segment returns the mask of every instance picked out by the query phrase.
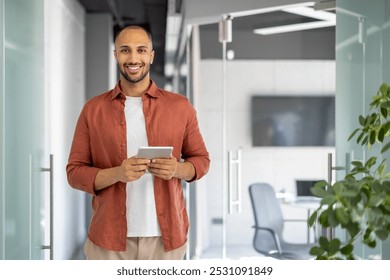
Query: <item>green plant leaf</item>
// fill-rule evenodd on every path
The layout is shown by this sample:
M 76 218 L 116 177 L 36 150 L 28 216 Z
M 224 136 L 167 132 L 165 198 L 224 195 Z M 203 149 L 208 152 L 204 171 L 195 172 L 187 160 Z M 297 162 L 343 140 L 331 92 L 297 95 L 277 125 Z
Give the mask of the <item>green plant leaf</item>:
M 336 215 L 336 211 L 331 208 L 329 208 L 328 211 L 328 220 L 329 224 L 331 227 L 335 227 L 339 225 L 340 224 L 339 220 L 338 220 Z
M 376 241 L 377 240 L 371 240 L 366 243 L 368 247 L 369 246 L 371 248 L 375 248 L 377 244 Z
M 369 169 L 376 163 L 377 159 L 376 157 L 372 157 L 368 159 L 364 166 L 365 168 Z
M 375 231 L 376 236 L 380 239 L 382 240 L 386 240 L 387 239 L 389 235 L 389 231 L 382 229 L 380 230 Z
M 312 227 L 317 219 L 317 217 L 318 211 L 316 211 L 318 210 L 314 211 L 312 215 L 309 217 L 308 222 L 309 226 Z
M 312 194 L 318 197 L 323 198 L 329 195 L 329 194 L 325 189 L 324 187 L 315 185 L 311 190 Z
M 365 133 L 363 130 L 358 137 L 356 141 L 356 143 L 358 143 L 359 144 L 365 135 Z
M 363 167 L 363 163 L 360 161 L 352 161 L 351 164 L 356 167 Z
M 375 142 L 376 140 L 376 131 L 372 130 L 370 134 L 369 142 L 372 146 Z
M 322 235 L 319 239 L 319 244 L 322 249 L 326 251 L 328 251 L 329 247 L 329 242 L 327 238 L 323 236 Z
M 335 193 L 338 194 L 342 192 L 344 188 L 344 186 L 342 182 L 337 182 L 333 184 L 332 188 Z
M 383 142 L 385 135 L 385 128 L 383 127 L 381 127 L 378 133 L 378 140 L 381 144 Z
M 382 126 L 384 129 L 384 130 L 385 136 L 386 134 L 390 129 L 390 121 L 388 121 Z
M 352 253 L 353 249 L 353 245 L 349 244 L 346 245 L 340 248 L 340 252 L 344 255 L 346 255 L 346 256 Z
M 321 200 L 320 204 L 321 202 L 321 205 L 332 205 L 337 202 L 336 196 L 333 195 L 329 195 L 325 197 Z
M 386 162 L 386 158 L 385 161 L 384 159 L 378 167 L 377 171 L 377 175 L 378 174 L 380 178 L 382 178 L 384 171 L 385 170 L 387 165 Z
M 347 212 L 344 208 L 336 208 L 336 217 L 338 221 L 342 224 L 347 224 L 349 221 L 349 216 Z
M 326 211 L 322 211 L 318 219 L 319 222 L 324 228 L 329 227 L 328 216 L 328 210 L 324 210 Z
M 357 132 L 359 132 L 360 129 L 355 129 L 351 134 L 348 139 L 347 141 L 349 141 L 355 136 Z
M 359 118 L 359 123 L 361 126 L 365 126 L 366 122 L 366 118 L 364 116 L 360 115 Z
M 387 93 L 388 89 L 388 85 L 386 83 L 382 83 L 379 89 L 378 95 L 379 94 L 385 95 Z
M 352 223 L 348 224 L 346 228 L 352 239 L 353 238 L 360 232 L 360 224 L 356 222 L 350 222 Z
M 387 116 L 387 112 L 388 114 L 387 108 L 383 107 L 380 108 L 380 110 L 382 115 L 386 120 Z
M 335 238 L 336 239 L 332 239 L 329 243 L 329 247 L 328 252 L 329 255 L 333 255 L 339 251 L 340 245 L 341 243 L 339 239 Z
M 359 193 L 358 190 L 346 190 L 348 191 L 344 191 L 342 194 L 343 197 L 349 198 L 353 198 L 357 196 L 358 196 Z
M 315 184 L 313 187 L 320 188 L 324 188 L 328 186 L 328 183 L 326 181 L 322 180 L 320 181 L 319 181 L 316 183 Z
M 382 204 L 383 200 L 383 198 L 377 195 L 373 194 L 370 197 L 369 202 L 369 206 L 372 207 L 377 207 Z
M 381 149 L 381 153 L 383 153 L 387 151 L 390 147 L 390 142 L 389 142 L 387 143 L 386 143 L 384 147 Z
M 325 251 L 321 248 L 317 246 L 315 246 L 311 248 L 309 252 L 310 255 L 319 256 L 323 255 Z
M 374 248 L 376 245 L 375 235 L 373 231 L 369 228 L 367 228 L 364 233 L 363 238 L 363 243 L 372 248 Z

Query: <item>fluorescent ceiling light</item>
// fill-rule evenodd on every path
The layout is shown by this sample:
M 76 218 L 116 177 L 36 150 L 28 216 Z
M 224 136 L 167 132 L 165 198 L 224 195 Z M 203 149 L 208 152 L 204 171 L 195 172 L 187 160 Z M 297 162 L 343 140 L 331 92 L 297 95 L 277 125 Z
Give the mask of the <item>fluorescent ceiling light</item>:
M 310 7 L 292 7 L 290 8 L 282 9 L 282 11 L 302 16 L 318 19 L 319 21 L 300 23 L 285 25 L 263 28 L 256 29 L 253 31 L 255 34 L 266 35 L 298 31 L 305 30 L 334 26 L 336 23 L 336 16 L 335 14 L 323 11 L 316 11 Z
M 297 31 L 313 29 L 326 27 L 333 26 L 336 24 L 334 22 L 326 21 L 314 21 L 316 22 L 311 22 L 294 24 L 278 26 L 265 28 L 255 29 L 253 32 L 256 34 L 265 35 L 269 35 L 273 34 L 290 32 Z
M 273 12 L 282 10 L 295 7 L 311 6 L 315 5 L 315 2 L 303 2 L 305 3 L 292 4 L 288 5 L 276 6 L 264 8 L 248 10 L 229 13 L 227 14 L 234 18 L 254 15 L 260 14 Z
M 310 7 L 295 7 L 293 8 L 283 9 L 282 11 L 302 16 L 313 18 L 320 20 L 331 21 L 335 21 L 337 16 L 333 13 L 328 12 L 324 11 L 317 11 Z

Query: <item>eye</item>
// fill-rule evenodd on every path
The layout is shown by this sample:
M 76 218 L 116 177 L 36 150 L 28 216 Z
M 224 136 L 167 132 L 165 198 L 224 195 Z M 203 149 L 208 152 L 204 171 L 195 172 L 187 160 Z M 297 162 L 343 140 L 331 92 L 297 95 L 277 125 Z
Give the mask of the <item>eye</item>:
M 141 53 L 145 53 L 146 51 L 146 49 L 138 49 L 138 52 Z
M 121 51 L 119 52 L 124 53 L 128 53 L 130 51 L 127 49 L 121 49 Z

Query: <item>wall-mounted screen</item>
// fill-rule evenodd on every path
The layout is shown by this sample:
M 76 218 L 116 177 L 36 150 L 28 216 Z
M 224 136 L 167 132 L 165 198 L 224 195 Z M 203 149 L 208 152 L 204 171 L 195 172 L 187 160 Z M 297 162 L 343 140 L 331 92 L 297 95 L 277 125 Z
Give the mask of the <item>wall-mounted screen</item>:
M 253 96 L 251 107 L 252 142 L 253 146 L 335 146 L 335 96 Z

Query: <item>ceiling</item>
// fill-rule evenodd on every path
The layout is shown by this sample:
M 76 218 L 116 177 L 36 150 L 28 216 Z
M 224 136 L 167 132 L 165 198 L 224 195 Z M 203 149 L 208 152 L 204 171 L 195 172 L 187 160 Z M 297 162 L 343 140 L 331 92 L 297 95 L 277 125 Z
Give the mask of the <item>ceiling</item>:
M 285 58 L 298 59 L 330 59 L 334 58 L 335 26 L 331 27 L 264 36 L 253 33 L 253 29 L 274 26 L 308 22 L 318 20 L 310 17 L 282 11 L 275 11 L 266 13 L 233 18 L 233 42 L 231 46 L 236 50 L 236 58 L 247 59 L 281 59 Z M 153 43 L 156 53 L 153 72 L 164 77 L 171 74 L 164 73 L 164 66 L 168 63 L 173 63 L 175 50 L 177 50 L 177 41 L 173 42 L 173 48 L 168 49 L 168 45 L 172 46 L 172 37 L 176 40 L 180 32 L 180 28 L 176 27 L 174 36 L 170 33 L 171 27 L 170 15 L 181 15 L 182 0 L 78 0 L 85 8 L 87 13 L 111 13 L 114 21 L 114 35 L 120 26 L 133 25 L 140 25 L 151 31 L 153 38 Z M 200 31 L 201 37 L 201 52 L 202 58 L 220 57 L 220 44 L 218 40 L 218 24 L 201 25 Z M 292 50 L 296 52 L 289 55 Z
M 121 27 L 129 25 L 140 25 L 150 31 L 153 37 L 153 45 L 156 53 L 153 70 L 160 75 L 164 75 L 164 65 L 165 39 L 167 10 L 167 0 L 86 0 L 78 0 L 85 9 L 87 13 L 111 13 L 113 17 L 114 23 L 113 29 L 115 34 Z

